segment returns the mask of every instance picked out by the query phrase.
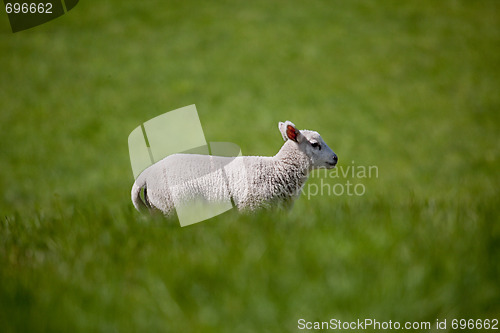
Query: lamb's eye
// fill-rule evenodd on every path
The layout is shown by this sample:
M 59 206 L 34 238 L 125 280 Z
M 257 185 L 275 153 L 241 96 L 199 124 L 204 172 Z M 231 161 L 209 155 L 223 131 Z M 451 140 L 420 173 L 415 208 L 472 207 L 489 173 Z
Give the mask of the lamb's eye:
M 317 149 L 321 150 L 321 146 L 318 142 L 314 142 L 310 144 L 312 145 L 311 146 L 314 148 L 319 148 Z

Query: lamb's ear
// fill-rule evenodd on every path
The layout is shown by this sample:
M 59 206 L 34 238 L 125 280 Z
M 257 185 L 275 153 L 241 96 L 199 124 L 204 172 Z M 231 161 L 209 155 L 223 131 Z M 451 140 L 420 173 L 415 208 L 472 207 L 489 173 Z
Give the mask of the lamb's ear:
M 286 127 L 285 123 L 281 122 L 279 122 L 278 127 L 281 133 L 284 140 L 285 141 L 289 140 L 288 139 L 286 133 Z
M 296 129 L 295 125 L 291 122 L 290 121 L 286 121 L 285 123 L 280 122 L 279 124 L 279 128 L 282 135 L 285 141 L 289 139 L 290 140 L 297 142 L 301 141 L 302 137 L 302 135 L 298 129 Z

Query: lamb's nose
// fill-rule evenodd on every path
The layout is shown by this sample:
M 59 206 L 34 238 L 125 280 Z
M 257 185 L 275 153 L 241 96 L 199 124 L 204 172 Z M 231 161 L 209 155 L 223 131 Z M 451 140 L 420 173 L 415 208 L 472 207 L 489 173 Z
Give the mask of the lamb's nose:
M 336 165 L 338 161 L 338 158 L 336 154 L 334 156 L 334 161 Z

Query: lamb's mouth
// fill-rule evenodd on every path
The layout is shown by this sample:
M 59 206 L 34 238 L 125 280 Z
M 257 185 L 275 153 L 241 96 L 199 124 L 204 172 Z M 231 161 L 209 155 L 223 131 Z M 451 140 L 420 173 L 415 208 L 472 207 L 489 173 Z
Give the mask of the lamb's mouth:
M 337 162 L 326 162 L 326 164 L 332 167 L 332 168 L 336 166 Z

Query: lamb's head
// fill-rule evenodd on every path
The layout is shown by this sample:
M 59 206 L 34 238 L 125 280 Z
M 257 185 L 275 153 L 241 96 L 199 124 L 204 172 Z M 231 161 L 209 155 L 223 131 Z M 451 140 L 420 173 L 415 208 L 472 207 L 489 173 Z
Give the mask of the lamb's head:
M 332 150 L 324 141 L 321 137 L 320 134 L 314 131 L 304 130 L 299 131 L 292 122 L 288 121 L 284 122 L 279 122 L 279 129 L 285 141 L 290 140 L 298 146 L 296 147 L 310 159 L 312 169 L 319 168 L 325 168 L 329 169 L 334 168 L 337 163 L 338 159 L 337 155 Z

